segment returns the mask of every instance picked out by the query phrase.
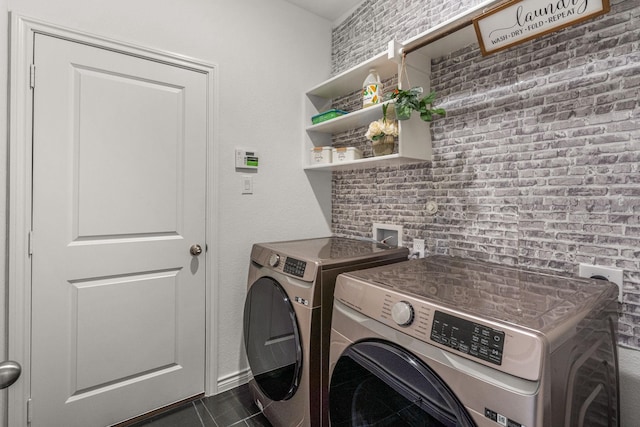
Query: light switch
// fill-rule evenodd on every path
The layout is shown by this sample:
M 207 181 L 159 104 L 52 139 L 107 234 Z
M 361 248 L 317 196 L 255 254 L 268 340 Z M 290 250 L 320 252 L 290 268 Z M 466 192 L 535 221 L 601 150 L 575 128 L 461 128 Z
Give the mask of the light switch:
M 243 175 L 242 178 L 242 194 L 253 194 L 253 176 Z

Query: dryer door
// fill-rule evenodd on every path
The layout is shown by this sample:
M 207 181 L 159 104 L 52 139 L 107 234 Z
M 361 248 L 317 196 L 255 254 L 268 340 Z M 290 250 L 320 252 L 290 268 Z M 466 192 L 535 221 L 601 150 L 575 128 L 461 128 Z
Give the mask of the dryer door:
M 302 367 L 302 350 L 299 331 L 295 313 L 287 294 L 277 281 L 269 277 L 262 277 L 252 284 L 249 289 L 244 308 L 244 341 L 249 363 L 256 382 L 267 397 L 274 401 L 286 400 L 293 396 L 298 386 Z
M 355 426 L 416 426 L 477 427 L 463 406 L 446 385 L 429 367 L 407 351 L 391 343 L 379 341 L 362 341 L 350 346 L 338 360 L 331 378 L 329 395 L 330 401 L 330 418 L 332 427 Z

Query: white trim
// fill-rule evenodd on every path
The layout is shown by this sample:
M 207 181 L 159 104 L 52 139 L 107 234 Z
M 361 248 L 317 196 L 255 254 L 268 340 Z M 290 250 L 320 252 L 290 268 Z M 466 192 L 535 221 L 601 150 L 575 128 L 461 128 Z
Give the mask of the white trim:
M 249 368 L 246 369 L 224 377 L 224 378 L 219 379 L 217 386 L 217 392 L 211 394 L 216 394 L 233 389 L 250 381 L 253 377 Z
M 218 339 L 216 328 L 212 328 L 218 310 L 216 305 L 218 290 L 218 257 L 219 249 L 215 244 L 218 240 L 218 169 L 215 164 L 218 157 L 217 140 L 218 105 L 217 94 L 218 90 L 217 65 L 173 53 L 156 50 L 70 29 L 11 13 L 10 74 L 9 103 L 9 168 L 8 291 L 8 357 L 23 365 L 22 377 L 8 390 L 8 426 L 27 426 L 27 411 L 26 402 L 30 394 L 30 337 L 31 263 L 28 253 L 28 236 L 31 226 L 32 124 L 32 99 L 29 84 L 29 71 L 33 56 L 33 40 L 36 33 L 48 35 L 198 71 L 207 75 L 207 208 L 206 239 L 208 250 L 206 258 L 206 318 L 205 393 L 212 394 L 217 391 L 217 367 L 216 363 Z
M 207 170 L 207 197 L 206 214 L 207 218 L 206 231 L 206 274 L 207 280 L 206 297 L 207 303 L 205 332 L 206 336 L 205 343 L 206 348 L 205 371 L 205 394 L 209 395 L 217 392 L 216 379 L 218 375 L 218 334 L 217 321 L 219 294 L 219 270 L 220 249 L 217 244 L 219 240 L 219 213 L 218 209 L 219 203 L 219 182 L 217 162 L 219 158 L 219 128 L 218 124 L 219 112 L 219 82 L 218 75 L 211 73 L 208 80 L 208 112 Z M 219 67 L 213 66 L 212 71 L 217 73 Z
M 30 358 L 29 332 L 30 328 L 30 286 L 26 285 L 31 282 L 30 263 L 28 252 L 28 235 L 30 230 L 31 194 L 31 125 L 31 103 L 29 79 L 29 71 L 33 49 L 31 33 L 26 22 L 11 15 L 11 25 L 9 111 L 9 190 L 8 261 L 8 358 L 22 364 L 22 374 L 18 381 L 8 389 L 8 425 L 17 426 L 27 426 L 26 402 L 29 396 L 30 372 L 28 362 Z

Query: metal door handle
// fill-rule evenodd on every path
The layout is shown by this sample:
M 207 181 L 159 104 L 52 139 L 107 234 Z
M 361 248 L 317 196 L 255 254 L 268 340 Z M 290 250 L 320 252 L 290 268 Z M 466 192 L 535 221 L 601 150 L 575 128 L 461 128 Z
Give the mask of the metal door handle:
M 196 244 L 195 244 L 190 247 L 190 254 L 194 256 L 197 256 L 201 254 L 202 252 L 202 248 L 200 245 Z
M 20 364 L 14 361 L 7 361 L 0 363 L 0 390 L 8 387 L 15 383 L 21 374 L 21 368 Z

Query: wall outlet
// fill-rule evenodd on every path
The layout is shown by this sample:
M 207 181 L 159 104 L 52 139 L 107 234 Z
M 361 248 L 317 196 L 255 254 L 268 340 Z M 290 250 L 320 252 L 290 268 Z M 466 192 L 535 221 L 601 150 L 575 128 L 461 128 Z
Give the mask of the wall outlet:
M 596 266 L 585 264 L 579 264 L 579 277 L 590 278 L 605 279 L 614 283 L 618 286 L 619 290 L 618 301 L 622 303 L 623 295 L 623 270 L 609 267 Z
M 413 242 L 413 252 L 417 253 L 418 254 L 418 258 L 424 258 L 425 256 L 425 243 L 424 239 L 414 239 Z

